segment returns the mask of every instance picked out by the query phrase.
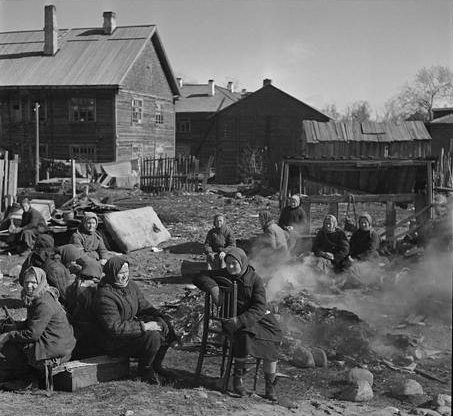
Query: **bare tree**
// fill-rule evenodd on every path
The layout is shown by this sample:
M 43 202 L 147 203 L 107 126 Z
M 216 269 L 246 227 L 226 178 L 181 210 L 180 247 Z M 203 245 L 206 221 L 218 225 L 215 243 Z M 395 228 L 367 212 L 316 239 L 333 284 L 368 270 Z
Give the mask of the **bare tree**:
M 344 112 L 340 113 L 335 104 L 328 104 L 322 108 L 322 112 L 330 117 L 335 120 L 340 121 L 355 121 L 360 122 L 367 121 L 371 119 L 371 107 L 368 101 L 362 101 L 358 100 L 346 106 Z
M 341 116 L 342 117 L 340 113 L 337 108 L 336 104 L 326 104 L 321 110 L 322 113 L 329 116 L 330 117 L 334 120 L 340 120 Z
M 431 120 L 433 107 L 441 105 L 453 105 L 453 71 L 447 67 L 443 66 L 432 66 L 428 68 L 423 68 L 417 72 L 413 81 L 404 85 L 399 93 L 385 104 L 386 114 L 389 119 L 406 119 L 410 117 L 417 119 Z

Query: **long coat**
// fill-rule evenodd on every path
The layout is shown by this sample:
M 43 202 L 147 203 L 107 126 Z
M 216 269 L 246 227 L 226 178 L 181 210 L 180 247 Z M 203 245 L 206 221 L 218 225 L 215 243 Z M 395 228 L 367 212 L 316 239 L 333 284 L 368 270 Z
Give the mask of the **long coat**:
M 97 260 L 106 258 L 108 252 L 105 246 L 102 236 L 97 232 L 91 234 L 86 232 L 81 228 L 80 228 L 71 236 L 69 244 L 72 244 L 83 249 L 85 253 L 91 257 L 95 258 Z
M 40 212 L 34 208 L 30 207 L 30 208 L 27 212 L 23 212 L 21 220 L 21 225 L 22 231 L 28 230 L 33 231 L 37 234 L 39 233 L 43 233 L 47 231 L 47 224 L 44 218 Z
M 27 308 L 27 317 L 26 321 L 20 323 L 18 329 L 11 332 L 9 341 L 14 343 L 26 345 L 33 344 L 34 354 L 34 359 L 37 361 L 52 358 L 64 357 L 69 355 L 72 351 L 76 343 L 73 332 L 73 327 L 69 324 L 66 313 L 62 306 L 50 292 L 46 292 L 33 301 L 31 305 Z
M 231 228 L 224 224 L 220 229 L 215 228 L 215 227 L 208 231 L 205 242 L 204 246 L 204 250 L 205 254 L 209 254 L 218 253 L 222 251 L 227 247 L 236 246 L 235 239 Z
M 334 257 L 333 264 L 337 267 L 341 267 L 346 265 L 349 252 L 349 243 L 346 235 L 344 231 L 337 227 L 332 233 L 328 233 L 323 229 L 319 230 L 315 238 L 313 243 L 312 250 L 316 256 L 319 256 L 321 251 L 333 253 Z
M 378 251 L 380 244 L 380 238 L 378 234 L 375 230 L 364 231 L 359 229 L 352 234 L 350 241 L 350 253 L 351 257 L 360 260 L 369 260 L 379 257 Z
M 235 280 L 237 284 L 238 291 L 237 302 L 237 324 L 235 330 L 243 333 L 247 333 L 251 341 L 269 341 L 273 344 L 280 344 L 282 337 L 282 333 L 279 325 L 274 315 L 268 310 L 267 306 L 265 289 L 261 278 L 250 265 L 244 274 Z M 205 272 L 194 279 L 194 284 L 202 290 L 208 291 L 218 284 L 214 281 L 216 276 L 232 279 L 226 270 L 213 270 Z M 267 359 L 266 352 L 254 347 L 254 354 Z M 276 347 L 269 344 L 261 344 L 266 346 L 271 349 Z

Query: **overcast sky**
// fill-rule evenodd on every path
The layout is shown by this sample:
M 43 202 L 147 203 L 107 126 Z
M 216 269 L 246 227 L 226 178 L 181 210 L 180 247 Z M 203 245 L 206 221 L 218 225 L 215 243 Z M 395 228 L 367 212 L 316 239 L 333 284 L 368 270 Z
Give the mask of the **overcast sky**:
M 261 87 L 263 78 L 271 78 L 274 85 L 299 99 L 318 108 L 333 102 L 340 108 L 356 100 L 368 100 L 374 110 L 380 110 L 385 102 L 423 66 L 442 65 L 453 68 L 453 0 L 189 0 L 0 0 L 0 32 L 44 28 L 44 4 L 56 4 L 59 28 L 102 26 L 102 12 L 109 9 L 116 12 L 118 26 L 149 24 L 156 24 L 174 72 L 186 81 L 204 83 L 211 78 L 221 85 L 233 80 L 237 88 L 253 91 Z

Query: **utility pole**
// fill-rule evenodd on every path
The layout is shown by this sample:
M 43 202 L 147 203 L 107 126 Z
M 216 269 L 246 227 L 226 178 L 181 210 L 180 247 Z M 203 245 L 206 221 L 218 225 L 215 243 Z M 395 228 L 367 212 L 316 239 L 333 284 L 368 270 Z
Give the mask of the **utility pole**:
M 35 153 L 35 186 L 39 181 L 39 165 L 40 167 L 39 144 L 40 141 L 39 136 L 39 112 L 40 104 L 37 102 L 35 102 L 34 107 L 35 117 L 36 131 L 35 144 L 36 148 Z

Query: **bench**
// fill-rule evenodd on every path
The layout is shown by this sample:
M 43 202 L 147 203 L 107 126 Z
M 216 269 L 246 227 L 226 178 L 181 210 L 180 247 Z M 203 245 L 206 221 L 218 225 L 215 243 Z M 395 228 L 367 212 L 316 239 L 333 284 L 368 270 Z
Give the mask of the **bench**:
M 109 381 L 120 379 L 129 376 L 130 365 L 129 358 L 125 357 L 113 357 L 102 355 L 79 360 L 70 361 L 53 367 L 50 365 L 46 366 L 46 387 L 48 391 L 56 390 L 69 391 L 73 392 L 85 387 L 99 383 Z

